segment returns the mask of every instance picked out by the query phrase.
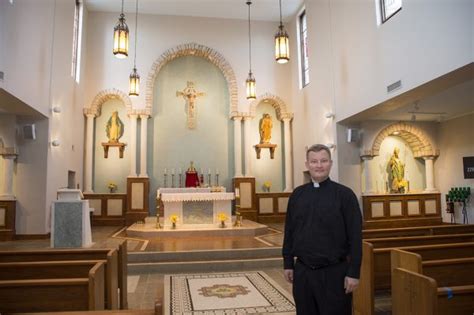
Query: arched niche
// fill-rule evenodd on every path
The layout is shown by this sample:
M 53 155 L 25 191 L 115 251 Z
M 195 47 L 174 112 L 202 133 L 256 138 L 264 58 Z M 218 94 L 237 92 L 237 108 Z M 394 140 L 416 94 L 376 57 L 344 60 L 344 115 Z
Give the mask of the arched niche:
M 107 89 L 100 92 L 95 96 L 92 102 L 88 107 L 84 108 L 84 115 L 92 114 L 95 116 L 99 116 L 101 112 L 101 106 L 109 100 L 114 99 L 120 99 L 124 104 L 127 110 L 127 114 L 131 114 L 133 112 L 132 103 L 130 97 L 124 92 L 114 88 L 110 89 Z
M 164 65 L 177 58 L 185 56 L 194 56 L 201 57 L 209 61 L 221 70 L 227 82 L 230 108 L 230 113 L 236 113 L 238 109 L 238 92 L 236 80 L 234 72 L 232 68 L 225 58 L 217 51 L 209 47 L 195 43 L 187 43 L 171 48 L 166 51 L 153 63 L 146 80 L 146 95 L 145 99 L 146 105 L 146 110 L 151 113 L 153 105 L 154 89 L 156 78 L 161 69 Z

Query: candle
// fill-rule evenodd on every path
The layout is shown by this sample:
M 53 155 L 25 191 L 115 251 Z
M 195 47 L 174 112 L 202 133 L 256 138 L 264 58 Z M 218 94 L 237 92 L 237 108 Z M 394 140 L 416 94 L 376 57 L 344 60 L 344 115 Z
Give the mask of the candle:
M 239 188 L 235 188 L 235 196 L 238 197 L 240 196 L 240 193 Z
M 203 174 L 203 170 L 204 169 L 200 168 L 200 174 Z
M 164 174 L 167 174 L 167 168 L 164 169 Z
M 179 169 L 179 173 L 181 176 L 182 172 L 182 169 L 180 167 Z
M 171 170 L 171 174 L 174 175 L 175 174 L 175 170 L 173 167 Z
M 219 169 L 216 169 L 216 175 L 219 175 Z
M 208 174 L 211 174 L 211 169 L 209 167 L 208 172 Z

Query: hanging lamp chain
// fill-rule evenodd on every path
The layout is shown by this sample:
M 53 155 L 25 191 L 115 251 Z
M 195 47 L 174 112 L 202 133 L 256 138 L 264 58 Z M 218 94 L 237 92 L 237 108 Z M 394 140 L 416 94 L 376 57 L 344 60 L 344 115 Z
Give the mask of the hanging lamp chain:
M 123 14 L 124 8 L 124 0 L 122 0 L 121 14 L 120 15 L 122 20 L 124 17 L 124 12 Z
M 279 0 L 280 17 L 280 28 L 284 27 L 283 26 L 282 19 L 282 13 L 281 0 Z
M 251 31 L 250 14 L 250 6 L 252 3 L 251 1 L 247 1 L 246 3 L 248 6 L 248 24 L 249 42 L 249 73 L 253 72 L 251 70 L 252 66 L 251 59 Z
M 134 69 L 136 69 L 136 63 L 137 47 L 137 33 L 138 17 L 138 0 L 136 0 L 136 15 L 135 36 L 135 46 L 134 63 Z

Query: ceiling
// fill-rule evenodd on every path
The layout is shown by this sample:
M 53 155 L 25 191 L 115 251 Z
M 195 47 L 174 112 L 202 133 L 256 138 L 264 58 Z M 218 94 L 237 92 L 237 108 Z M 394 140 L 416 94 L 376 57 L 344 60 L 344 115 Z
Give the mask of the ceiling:
M 246 0 L 143 0 L 139 0 L 139 13 L 158 15 L 183 16 L 203 17 L 233 19 L 247 19 L 247 10 Z M 251 19 L 263 21 L 279 21 L 279 0 L 253 0 L 251 7 Z M 121 9 L 121 1 L 117 0 L 84 0 L 86 8 L 90 11 L 113 12 L 119 13 Z M 281 0 L 283 20 L 286 22 L 292 19 L 303 5 L 303 0 Z M 135 13 L 135 0 L 124 0 L 124 9 L 125 13 Z
M 344 120 L 340 123 L 347 124 L 359 123 L 367 120 L 417 121 L 426 121 L 439 122 L 448 120 L 474 113 L 474 63 L 471 63 L 430 81 L 413 89 L 392 98 Z

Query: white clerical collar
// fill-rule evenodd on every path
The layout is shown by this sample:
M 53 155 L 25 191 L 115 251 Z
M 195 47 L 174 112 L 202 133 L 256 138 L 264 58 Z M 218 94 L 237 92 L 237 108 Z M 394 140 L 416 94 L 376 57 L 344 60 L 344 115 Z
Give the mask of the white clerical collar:
M 313 187 L 315 188 L 319 188 L 320 186 L 321 185 L 317 182 L 313 181 Z

